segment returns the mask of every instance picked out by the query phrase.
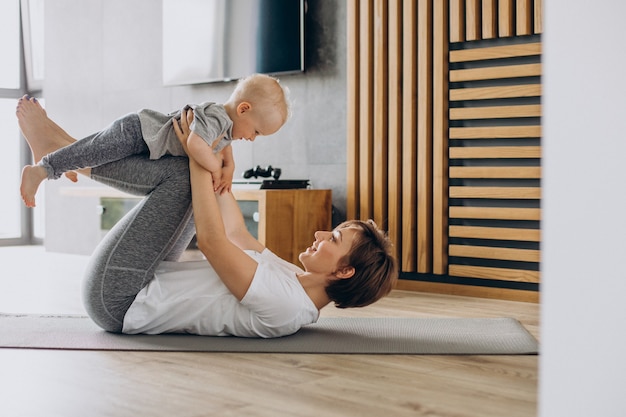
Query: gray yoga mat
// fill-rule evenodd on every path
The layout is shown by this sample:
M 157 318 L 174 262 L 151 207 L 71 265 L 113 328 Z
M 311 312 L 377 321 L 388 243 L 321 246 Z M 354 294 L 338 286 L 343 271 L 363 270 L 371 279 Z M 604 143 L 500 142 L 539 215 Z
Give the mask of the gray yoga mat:
M 176 351 L 275 353 L 398 354 L 472 355 L 510 355 L 538 353 L 538 342 L 517 320 L 510 318 L 320 318 L 316 324 L 307 326 L 294 335 L 273 339 L 259 339 L 228 337 L 213 337 L 179 334 L 149 335 L 126 335 L 114 334 L 103 331 L 87 317 L 72 315 L 33 315 L 0 313 L 0 348 L 99 350 Z

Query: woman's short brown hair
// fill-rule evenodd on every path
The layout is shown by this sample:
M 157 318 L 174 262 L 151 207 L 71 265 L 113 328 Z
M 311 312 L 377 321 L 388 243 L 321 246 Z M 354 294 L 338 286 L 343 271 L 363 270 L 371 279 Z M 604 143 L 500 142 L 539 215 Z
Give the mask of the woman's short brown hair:
M 334 280 L 326 289 L 326 293 L 338 308 L 361 307 L 369 305 L 387 295 L 396 284 L 398 276 L 398 269 L 396 260 L 392 254 L 392 244 L 384 231 L 380 230 L 372 220 L 363 221 L 359 220 L 349 220 L 340 224 L 337 228 L 355 227 L 362 230 L 354 241 L 350 252 L 341 260 L 340 264 L 354 267 L 355 273 L 351 278 Z

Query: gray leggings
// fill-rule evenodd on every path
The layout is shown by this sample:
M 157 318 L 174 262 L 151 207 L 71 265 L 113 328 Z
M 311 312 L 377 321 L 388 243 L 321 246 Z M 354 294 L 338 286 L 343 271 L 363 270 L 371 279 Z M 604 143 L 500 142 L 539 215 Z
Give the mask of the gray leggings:
M 121 332 L 125 315 L 138 292 L 153 279 L 155 269 L 162 260 L 177 260 L 187 247 L 196 232 L 192 219 L 191 192 L 187 158 L 166 156 L 158 160 L 151 160 L 144 153 L 93 168 L 91 177 L 95 180 L 126 192 L 146 196 L 133 210 L 123 217 L 105 237 L 96 249 L 90 260 L 83 286 L 83 301 L 87 312 L 96 324 L 109 332 Z

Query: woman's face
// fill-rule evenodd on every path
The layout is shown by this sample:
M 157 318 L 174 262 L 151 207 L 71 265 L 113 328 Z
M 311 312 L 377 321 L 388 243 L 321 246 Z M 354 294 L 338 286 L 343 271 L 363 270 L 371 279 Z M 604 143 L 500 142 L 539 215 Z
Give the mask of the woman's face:
M 314 233 L 315 239 L 312 245 L 299 255 L 299 259 L 306 271 L 321 273 L 328 275 L 334 275 L 338 268 L 344 266 L 339 264 L 339 261 L 348 254 L 352 246 L 353 242 L 358 236 L 360 229 L 355 227 L 346 227 L 340 229 L 338 228 L 332 231 L 318 231 Z

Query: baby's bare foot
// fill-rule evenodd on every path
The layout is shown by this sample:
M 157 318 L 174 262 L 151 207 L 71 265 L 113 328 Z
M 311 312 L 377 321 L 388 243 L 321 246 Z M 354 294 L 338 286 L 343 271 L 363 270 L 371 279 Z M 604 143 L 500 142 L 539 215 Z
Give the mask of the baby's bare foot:
M 21 196 L 24 202 L 27 207 L 35 207 L 35 196 L 39 186 L 42 181 L 47 178 L 47 172 L 42 166 L 36 165 L 28 165 L 23 168 L 20 189 Z

